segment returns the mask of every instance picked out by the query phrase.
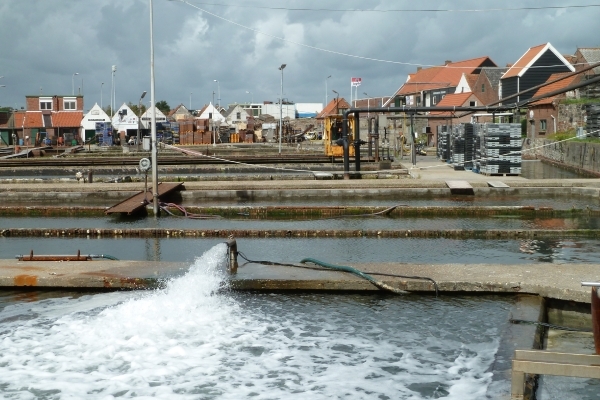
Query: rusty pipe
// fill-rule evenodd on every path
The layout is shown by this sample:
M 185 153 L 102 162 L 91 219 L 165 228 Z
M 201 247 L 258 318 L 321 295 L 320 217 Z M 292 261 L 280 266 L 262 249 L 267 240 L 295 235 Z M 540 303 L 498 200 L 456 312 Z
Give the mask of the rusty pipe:
M 600 299 L 598 289 L 600 286 L 600 282 L 595 283 L 593 282 L 582 282 L 581 285 L 584 286 L 591 286 L 591 309 L 592 323 L 595 351 L 597 355 L 600 355 Z
M 237 272 L 238 266 L 238 262 L 237 258 L 238 256 L 237 243 L 235 239 L 231 237 L 224 243 L 226 243 L 228 247 L 229 265 L 229 273 L 234 276 Z

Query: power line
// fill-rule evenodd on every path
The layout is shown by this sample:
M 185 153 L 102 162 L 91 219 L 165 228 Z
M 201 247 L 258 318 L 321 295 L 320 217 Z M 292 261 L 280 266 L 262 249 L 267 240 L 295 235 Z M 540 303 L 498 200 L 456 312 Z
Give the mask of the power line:
M 444 65 L 425 64 L 396 61 L 382 59 L 355 55 L 309 45 L 302 43 L 290 40 L 264 32 L 254 28 L 238 23 L 208 11 L 193 4 L 185 0 L 169 0 L 172 1 L 177 1 L 199 10 L 209 15 L 226 22 L 242 28 L 280 41 L 289 43 L 314 50 L 337 55 L 364 60 L 371 61 L 393 64 L 420 67 L 434 67 L 447 68 L 468 69 L 472 67 L 456 67 Z M 585 6 L 573 6 L 539 7 L 534 9 L 553 8 L 564 8 L 587 7 L 600 7 L 600 5 L 587 5 Z M 200 3 L 198 4 L 221 5 L 225 5 L 227 4 L 211 3 Z M 484 67 L 490 69 L 503 69 L 506 67 Z M 249 7 L 251 6 L 234 5 L 231 7 Z M 536 68 L 546 68 L 553 67 L 555 66 L 544 66 Z M 285 9 L 288 10 L 297 10 L 295 9 Z M 494 9 L 498 11 L 503 9 Z M 262 8 L 260 7 L 251 7 L 254 8 Z
M 197 4 L 208 6 L 217 6 L 237 8 L 247 8 L 273 10 L 292 11 L 299 11 L 304 12 L 308 11 L 327 12 L 374 12 L 378 13 L 397 12 L 411 13 L 416 12 L 491 12 L 514 11 L 527 11 L 542 10 L 565 9 L 587 8 L 600 7 L 600 4 L 571 5 L 559 6 L 518 7 L 479 9 L 342 9 L 320 8 L 301 8 L 275 7 L 220 3 L 213 3 L 201 2 Z

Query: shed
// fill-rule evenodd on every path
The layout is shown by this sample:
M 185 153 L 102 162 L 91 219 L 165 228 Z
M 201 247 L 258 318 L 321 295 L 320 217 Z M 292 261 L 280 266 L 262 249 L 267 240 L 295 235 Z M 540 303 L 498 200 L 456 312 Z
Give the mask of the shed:
M 552 74 L 566 72 L 574 72 L 575 68 L 549 43 L 545 43 L 531 48 L 513 65 L 508 70 L 502 77 L 500 81 L 500 97 L 504 98 L 545 83 Z M 507 104 L 519 102 L 527 100 L 533 97 L 536 92 L 532 90 L 507 101 Z
M 81 129 L 80 136 L 86 141 L 95 136 L 96 130 L 96 123 L 101 122 L 110 123 L 110 118 L 102 108 L 96 103 L 90 110 L 83 118 L 81 122 Z

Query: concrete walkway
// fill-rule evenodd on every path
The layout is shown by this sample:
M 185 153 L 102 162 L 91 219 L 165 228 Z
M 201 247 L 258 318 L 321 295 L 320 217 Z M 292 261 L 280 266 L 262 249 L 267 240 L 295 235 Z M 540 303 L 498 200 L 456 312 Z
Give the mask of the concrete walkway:
M 434 285 L 428 281 L 385 276 L 376 274 L 389 274 L 427 277 L 436 281 L 441 293 L 485 294 L 494 293 L 521 294 L 533 294 L 548 298 L 586 303 L 590 303 L 590 290 L 579 285 L 583 281 L 597 280 L 597 265 L 577 264 L 536 264 L 514 265 L 462 264 L 421 264 L 372 263 L 350 265 L 393 287 L 409 291 L 434 293 Z M 59 288 L 71 290 L 106 289 L 148 289 L 160 286 L 166 278 L 183 275 L 190 266 L 184 263 L 137 261 L 75 261 L 67 262 L 0 260 L 0 287 L 11 288 Z M 325 269 L 306 263 L 306 268 L 287 266 L 277 266 L 249 263 L 240 265 L 237 274 L 230 277 L 231 288 L 237 290 L 272 291 L 360 291 L 371 292 L 380 290 L 369 282 L 352 274 Z

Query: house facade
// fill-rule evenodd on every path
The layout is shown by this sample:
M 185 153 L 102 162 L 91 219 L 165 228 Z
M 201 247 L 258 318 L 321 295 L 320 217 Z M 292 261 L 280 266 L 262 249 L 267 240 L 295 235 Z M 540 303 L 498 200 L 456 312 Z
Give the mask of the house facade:
M 565 131 L 573 127 L 570 120 L 561 117 L 560 112 L 561 100 L 568 98 L 576 98 L 580 95 L 578 90 L 574 90 L 562 94 L 544 98 L 529 104 L 528 108 L 527 123 L 527 138 L 534 139 L 541 137 L 546 137 L 560 131 Z M 549 84 L 539 89 L 534 93 L 534 97 L 538 97 L 570 86 L 579 82 L 581 78 L 578 76 L 571 76 L 561 80 L 556 80 L 568 75 L 568 73 L 554 74 L 548 78 Z
M 505 98 L 511 96 L 515 97 L 505 101 L 504 104 L 508 104 L 517 103 L 531 99 L 536 94 L 534 90 L 520 94 L 519 93 L 545 83 L 552 74 L 568 72 L 574 72 L 575 68 L 549 43 L 529 48 L 525 54 L 513 65 L 507 71 L 500 79 L 500 97 Z

